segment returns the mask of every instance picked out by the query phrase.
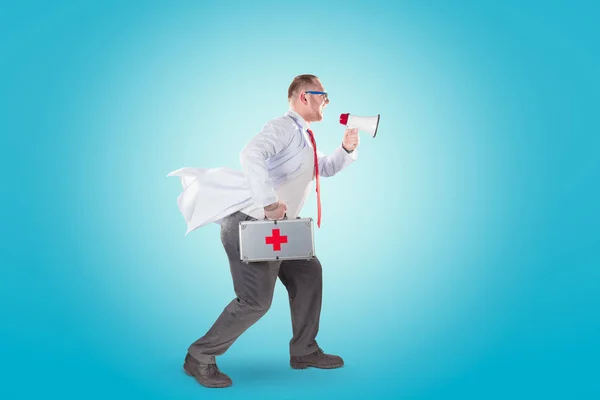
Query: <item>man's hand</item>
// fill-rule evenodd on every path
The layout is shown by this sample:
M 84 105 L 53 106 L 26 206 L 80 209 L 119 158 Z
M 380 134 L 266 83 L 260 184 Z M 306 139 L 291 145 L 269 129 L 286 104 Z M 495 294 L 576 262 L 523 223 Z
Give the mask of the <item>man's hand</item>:
M 342 144 L 343 148 L 348 152 L 354 151 L 358 146 L 360 140 L 357 128 L 349 128 L 345 130 L 344 138 Z
M 283 219 L 287 210 L 286 204 L 278 201 L 277 202 L 265 207 L 264 208 L 265 217 L 270 220 L 276 220 Z

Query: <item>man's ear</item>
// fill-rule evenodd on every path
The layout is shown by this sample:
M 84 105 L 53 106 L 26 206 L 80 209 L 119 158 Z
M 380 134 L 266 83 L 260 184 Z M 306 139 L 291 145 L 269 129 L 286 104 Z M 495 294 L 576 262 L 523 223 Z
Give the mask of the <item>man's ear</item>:
M 300 95 L 300 99 L 302 103 L 307 105 L 308 103 L 308 101 L 305 93 L 303 91 Z

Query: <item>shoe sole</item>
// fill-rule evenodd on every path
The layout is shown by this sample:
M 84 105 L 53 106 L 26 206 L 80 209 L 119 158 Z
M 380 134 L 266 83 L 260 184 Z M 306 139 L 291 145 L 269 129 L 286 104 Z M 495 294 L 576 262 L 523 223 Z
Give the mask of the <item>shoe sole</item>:
M 344 364 L 343 362 L 341 363 L 329 365 L 325 365 L 312 363 L 304 362 L 291 362 L 290 364 L 293 369 L 306 369 L 309 367 L 313 367 L 321 369 L 333 369 L 338 368 L 343 366 Z
M 187 364 L 184 364 L 183 371 L 189 376 L 193 377 L 202 385 L 208 388 L 223 388 L 228 387 L 232 385 L 232 383 L 227 383 L 219 384 L 209 383 L 205 381 L 201 378 L 195 375 L 190 371 L 187 368 Z

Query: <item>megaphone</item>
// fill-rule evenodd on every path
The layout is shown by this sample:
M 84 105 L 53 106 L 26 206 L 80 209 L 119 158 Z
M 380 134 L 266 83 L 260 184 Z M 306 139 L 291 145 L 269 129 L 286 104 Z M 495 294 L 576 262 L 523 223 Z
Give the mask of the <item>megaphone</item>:
M 352 115 L 348 113 L 340 114 L 340 124 L 347 126 L 349 128 L 357 128 L 361 131 L 367 132 L 374 138 L 377 132 L 380 116 L 380 115 L 369 117 L 363 117 Z

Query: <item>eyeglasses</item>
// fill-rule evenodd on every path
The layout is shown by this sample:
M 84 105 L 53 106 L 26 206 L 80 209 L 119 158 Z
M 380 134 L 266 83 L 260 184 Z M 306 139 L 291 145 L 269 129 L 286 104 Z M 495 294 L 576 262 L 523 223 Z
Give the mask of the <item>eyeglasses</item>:
M 330 100 L 328 98 L 328 94 L 327 92 L 317 91 L 306 91 L 305 94 L 310 94 L 321 95 L 324 100 L 326 101 Z

